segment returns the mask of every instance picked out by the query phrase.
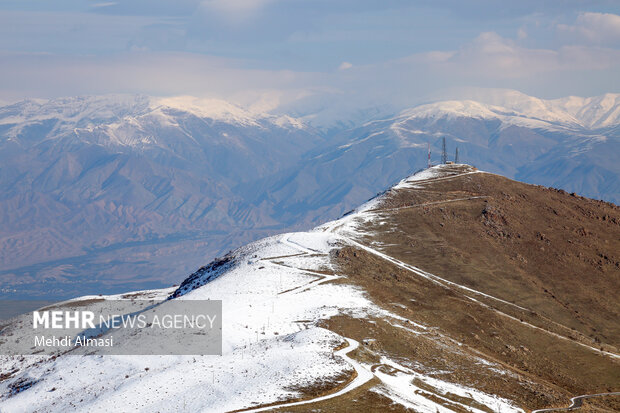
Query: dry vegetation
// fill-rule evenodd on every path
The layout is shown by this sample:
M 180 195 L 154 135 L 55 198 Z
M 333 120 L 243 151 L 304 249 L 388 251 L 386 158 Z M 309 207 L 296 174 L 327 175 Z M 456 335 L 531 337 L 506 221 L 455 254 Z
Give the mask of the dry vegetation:
M 570 396 L 620 390 L 620 361 L 598 350 L 617 354 L 620 346 L 620 209 L 613 204 L 587 199 L 562 191 L 519 183 L 492 174 L 470 174 L 448 179 L 417 183 L 414 189 L 390 190 L 375 212 L 381 218 L 360 228 L 368 233 L 359 242 L 444 279 L 492 295 L 487 297 L 446 282 L 430 280 L 355 246 L 345 245 L 333 252 L 332 261 L 345 277 L 335 281 L 355 284 L 363 288 L 374 302 L 410 321 L 405 322 L 392 319 L 363 319 L 341 316 L 325 321 L 323 326 L 337 333 L 367 343 L 349 355 L 389 375 L 391 367 L 380 364 L 381 356 L 386 356 L 415 371 L 510 399 L 525 409 L 568 406 Z M 376 378 L 363 386 L 340 397 L 309 405 L 277 409 L 289 412 L 407 411 L 404 407 L 375 392 L 382 383 Z M 420 381 L 416 384 L 424 396 L 456 411 L 464 410 L 462 404 L 492 412 L 492 407 L 479 405 L 473 400 L 442 393 Z M 620 412 L 620 397 L 604 397 L 584 401 L 581 412 Z M 304 389 L 304 398 L 330 391 L 319 382 L 315 389 Z M 473 169 L 454 166 L 455 174 Z M 415 322 L 430 327 L 426 330 L 415 327 Z M 491 362 L 494 367 L 481 363 L 481 359 Z
M 520 304 L 579 331 L 595 340 L 620 347 L 620 307 L 617 294 L 620 289 L 620 208 L 612 204 L 579 197 L 562 191 L 524 184 L 491 174 L 473 174 L 423 185 L 423 190 L 393 191 L 383 207 L 388 225 L 367 228 L 375 233 L 372 240 L 386 243 L 385 253 L 448 279 Z M 419 207 L 414 206 L 442 197 L 449 198 L 486 197 Z M 403 206 L 411 207 L 393 211 L 386 209 Z

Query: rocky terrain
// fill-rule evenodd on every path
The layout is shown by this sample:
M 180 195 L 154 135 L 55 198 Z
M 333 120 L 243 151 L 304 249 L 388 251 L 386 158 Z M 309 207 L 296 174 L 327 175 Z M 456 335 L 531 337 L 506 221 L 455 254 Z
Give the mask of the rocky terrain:
M 58 356 L 6 357 L 1 358 L 0 410 L 53 412 L 85 407 L 99 411 L 122 408 L 143 411 L 307 411 L 526 412 L 569 405 L 572 396 L 604 394 L 582 400 L 584 412 L 617 412 L 620 377 L 620 333 L 617 322 L 620 312 L 615 293 L 620 290 L 620 210 L 614 205 L 554 189 L 520 183 L 464 165 L 441 165 L 411 176 L 340 219 L 318 226 L 314 230 L 270 237 L 238 249 L 194 272 L 177 288 L 128 294 L 125 298 L 168 296 L 175 300 L 222 299 L 224 307 L 223 356 L 72 356 L 70 352 Z M 5 324 L 1 334 L 20 335 L 19 323 Z M 85 297 L 61 304 L 68 308 L 93 298 Z M 121 295 L 97 299 L 123 299 Z

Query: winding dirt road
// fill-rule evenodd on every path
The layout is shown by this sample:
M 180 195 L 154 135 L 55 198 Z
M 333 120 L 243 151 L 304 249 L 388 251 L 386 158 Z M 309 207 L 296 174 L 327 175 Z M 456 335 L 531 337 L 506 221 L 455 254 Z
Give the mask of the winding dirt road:
M 356 361 L 347 356 L 348 354 L 359 347 L 359 342 L 353 339 L 345 337 L 345 340 L 348 342 L 348 346 L 335 352 L 334 354 L 340 356 L 354 368 L 357 374 L 355 378 L 346 386 L 337 392 L 311 399 L 257 408 L 256 409 L 244 410 L 244 412 L 250 413 L 267 411 L 284 408 L 302 405 L 309 404 L 326 400 L 340 396 L 352 390 L 361 386 L 373 378 L 373 374 Z
M 578 396 L 571 398 L 571 404 L 569 407 L 561 408 L 550 408 L 540 409 L 532 411 L 532 413 L 538 413 L 560 411 L 570 411 L 578 409 L 582 406 L 584 400 L 590 398 L 600 397 L 605 396 L 620 396 L 620 392 L 612 392 L 610 393 L 603 393 L 583 395 Z
M 310 399 L 266 406 L 243 410 L 245 412 L 260 412 L 310 404 L 338 397 L 355 389 L 365 384 L 375 376 L 374 371 L 379 365 L 375 365 L 369 370 L 347 355 L 359 347 L 359 342 L 351 338 L 343 337 L 347 341 L 348 346 L 333 353 L 341 357 L 355 369 L 356 377 L 344 387 L 336 392 Z M 328 225 L 323 228 L 324 231 L 333 233 L 341 238 L 345 242 L 374 254 L 396 265 L 449 289 L 457 289 L 470 294 L 479 295 L 523 310 L 527 309 L 501 299 L 470 288 L 450 281 L 406 263 L 370 247 L 353 240 L 349 234 L 343 231 L 342 224 L 336 221 L 334 225 Z M 620 392 L 592 394 L 577 396 L 571 399 L 571 406 L 563 408 L 548 408 L 535 410 L 531 413 L 570 411 L 581 407 L 585 399 L 597 397 L 620 395 Z M 287 294 L 302 291 L 333 279 L 341 277 L 337 275 L 328 275 L 308 270 L 303 270 L 319 277 L 311 282 L 280 293 Z M 289 239 L 288 234 L 279 239 L 281 243 L 301 252 L 289 256 L 296 256 L 313 255 L 319 253 Z M 598 350 L 580 342 L 575 343 L 615 358 L 619 358 L 619 355 Z M 283 257 L 272 257 L 262 259 L 272 265 L 286 267 L 274 259 Z M 565 339 L 564 337 L 536 326 L 530 325 L 532 327 Z M 447 177 L 434 179 L 450 179 L 460 175 Z M 377 211 L 367 210 L 371 213 Z M 449 201 L 460 201 L 460 199 Z

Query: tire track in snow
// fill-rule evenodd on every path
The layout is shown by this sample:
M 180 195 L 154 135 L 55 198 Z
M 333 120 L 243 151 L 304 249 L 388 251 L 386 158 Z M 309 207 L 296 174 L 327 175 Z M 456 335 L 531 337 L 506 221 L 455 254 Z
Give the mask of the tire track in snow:
M 296 242 L 290 240 L 289 237 L 290 234 L 285 234 L 280 240 L 281 243 L 290 247 L 296 249 L 305 253 L 309 255 L 316 254 L 321 254 L 321 252 L 307 248 L 300 244 Z
M 374 377 L 373 373 L 366 369 L 358 362 L 349 357 L 348 354 L 359 347 L 359 342 L 351 338 L 344 337 L 348 344 L 347 346 L 333 353 L 334 355 L 342 357 L 347 363 L 353 367 L 356 373 L 355 378 L 343 388 L 333 393 L 310 399 L 273 405 L 262 407 L 238 410 L 240 412 L 260 412 L 283 408 L 308 404 L 322 401 L 341 396 L 346 393 L 363 385 Z M 342 277 L 335 275 L 329 275 L 323 274 L 309 270 L 303 270 L 297 269 L 297 270 L 310 273 L 321 277 L 308 283 L 280 293 L 281 294 L 299 293 L 315 286 Z M 289 255 L 299 257 L 309 255 L 313 255 L 318 252 L 310 249 L 290 240 L 286 234 L 280 240 L 281 243 L 303 252 L 297 254 Z M 288 269 L 294 269 L 287 266 L 274 262 L 271 258 L 263 259 L 270 264 Z
M 279 241 L 279 242 L 292 248 L 301 251 L 300 253 L 276 257 L 260 259 L 263 261 L 272 265 L 289 270 L 294 270 L 311 274 L 318 277 L 318 278 L 307 283 L 278 293 L 278 295 L 303 292 L 317 285 L 330 281 L 341 278 L 341 276 L 320 273 L 312 270 L 292 267 L 273 261 L 276 259 L 290 257 L 302 257 L 311 255 L 315 255 L 318 253 L 322 254 L 321 252 L 309 249 L 300 244 L 289 239 L 288 235 L 284 235 Z
M 395 185 L 394 189 L 401 189 L 408 187 L 404 185 L 415 185 L 419 184 L 424 185 L 429 183 L 438 181 L 454 179 L 455 178 L 473 174 L 484 173 L 488 172 L 480 171 L 476 170 L 476 171 L 465 172 L 463 173 L 459 173 L 447 176 L 439 177 L 433 177 L 424 179 L 414 180 L 405 180 L 398 183 L 400 184 Z

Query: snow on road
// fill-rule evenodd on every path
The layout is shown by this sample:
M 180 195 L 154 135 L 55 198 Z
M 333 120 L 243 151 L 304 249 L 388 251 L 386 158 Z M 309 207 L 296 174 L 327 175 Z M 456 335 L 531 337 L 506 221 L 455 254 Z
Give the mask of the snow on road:
M 342 395 L 365 384 L 373 378 L 373 373 L 356 361 L 347 356 L 347 354 L 358 348 L 360 343 L 355 340 L 350 338 L 345 338 L 348 343 L 348 346 L 334 353 L 336 355 L 343 358 L 347 362 L 353 366 L 357 374 L 355 378 L 342 389 L 333 393 L 315 398 L 301 401 L 281 404 L 276 407 L 280 408 L 292 407 L 328 400 Z M 274 407 L 263 407 L 245 411 L 248 413 L 252 413 L 272 410 Z
M 495 411 L 509 413 L 523 412 L 523 410 L 512 405 L 510 401 L 497 396 L 489 395 L 479 391 L 421 374 L 386 357 L 382 357 L 380 365 L 373 366 L 374 375 L 382 382 L 383 386 L 373 388 L 373 391 L 388 397 L 414 411 L 422 413 L 447 413 L 460 410 L 465 410 L 475 413 L 483 413 L 487 411 L 462 402 L 455 401 L 454 395 L 458 396 L 457 400 L 472 400 L 481 405 L 489 407 Z M 434 389 L 433 398 L 442 400 L 444 405 L 436 403 L 433 399 L 423 396 L 429 393 L 429 389 Z M 424 383 L 422 388 L 416 383 Z M 454 410 L 445 406 L 455 406 Z

